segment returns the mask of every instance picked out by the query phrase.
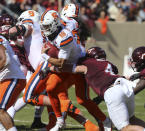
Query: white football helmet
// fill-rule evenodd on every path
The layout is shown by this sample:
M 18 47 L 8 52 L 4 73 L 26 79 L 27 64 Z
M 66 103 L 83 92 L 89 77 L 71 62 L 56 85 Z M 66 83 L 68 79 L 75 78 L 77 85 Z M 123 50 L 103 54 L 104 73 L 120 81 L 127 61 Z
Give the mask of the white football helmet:
M 26 11 L 25 11 L 21 14 L 17 20 L 18 20 L 18 24 L 19 23 L 23 20 L 26 19 L 30 19 L 34 21 L 35 22 L 39 22 L 40 21 L 40 17 L 39 13 L 33 10 L 28 10 Z
M 69 5 L 65 5 L 61 12 L 61 18 L 67 17 L 71 18 L 69 17 L 78 17 L 79 13 L 79 5 L 73 4 L 67 4 Z
M 57 12 L 54 10 L 47 10 L 42 14 L 40 23 L 41 31 L 45 34 L 43 35 L 48 36 L 55 32 L 61 24 L 60 21 L 60 17 L 58 13 L 59 12 Z

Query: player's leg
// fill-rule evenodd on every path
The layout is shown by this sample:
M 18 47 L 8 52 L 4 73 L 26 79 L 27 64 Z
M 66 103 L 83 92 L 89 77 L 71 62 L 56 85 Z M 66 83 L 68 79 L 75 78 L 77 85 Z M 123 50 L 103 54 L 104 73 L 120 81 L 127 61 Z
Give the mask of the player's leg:
M 33 104 L 35 105 L 35 100 L 34 98 L 36 94 L 36 97 L 39 96 L 40 93 L 44 91 L 45 87 L 45 83 L 47 79 L 48 76 L 43 80 L 42 81 L 39 75 L 39 74 L 43 68 L 47 67 L 48 65 L 49 64 L 45 62 L 39 66 L 38 67 L 34 73 L 33 73 L 28 82 L 26 85 L 25 90 L 23 97 L 23 98 L 26 103 Z M 37 101 L 36 102 L 37 104 Z
M 70 86 L 69 83 L 64 82 L 66 83 L 62 84 L 61 83 L 61 87 L 62 87 L 65 89 L 59 93 L 59 96 L 58 94 L 61 104 L 61 111 L 63 112 L 67 112 L 68 115 L 78 122 L 85 127 L 86 131 L 91 131 L 89 130 L 94 131 L 98 131 L 98 127 L 90 121 L 84 117 L 81 111 L 76 107 L 72 104 L 68 97 L 68 86 Z
M 137 125 L 141 126 L 145 128 L 145 122 L 142 120 L 138 118 L 134 115 L 134 111 L 135 107 L 134 102 L 134 95 L 133 95 L 129 98 L 131 99 L 127 102 L 127 106 L 129 114 L 129 119 L 130 117 L 129 121 L 131 125 Z
M 32 129 L 37 128 L 42 128 L 46 126 L 46 124 L 42 123 L 41 120 L 41 116 L 44 109 L 44 106 L 35 106 L 35 111 L 34 118 L 33 122 L 31 126 Z M 47 95 L 46 90 L 45 90 L 40 94 Z
M 59 85 L 60 85 L 63 79 L 64 79 L 63 76 L 56 74 L 52 74 L 48 77 L 50 78 L 47 80 L 47 88 L 46 90 L 50 99 L 51 104 L 57 119 L 56 125 L 51 129 L 51 131 L 56 130 L 56 131 L 60 129 L 61 128 L 63 128 L 64 124 L 64 118 L 62 117 L 61 110 L 60 102 L 58 97 L 58 93 L 60 89 L 61 89 Z
M 14 127 L 14 123 L 13 120 L 6 111 L 9 107 L 13 105 L 21 92 L 24 89 L 26 82 L 25 80 L 11 79 L 13 80 L 3 80 L 5 81 L 1 82 L 0 87 L 1 92 L 0 95 L 0 120 L 4 127 L 8 130 L 14 130 L 14 131 L 17 129 Z
M 17 131 L 16 126 L 15 128 L 13 120 L 4 109 L 0 109 L 0 121 L 5 128 L 5 129 L 10 130 L 10 129 L 14 129 L 14 131 Z
M 15 104 L 10 107 L 7 111 L 9 115 L 13 118 L 14 118 L 16 112 L 23 108 L 26 104 L 23 99 L 23 97 L 22 97 L 18 99 Z
M 107 89 L 104 95 L 104 99 L 107 106 L 108 111 L 110 118 L 117 129 L 123 131 L 143 131 L 144 128 L 140 126 L 134 125 L 130 125 L 129 121 L 129 117 L 130 115 L 128 111 L 127 103 L 128 101 L 132 101 L 134 104 L 134 99 L 132 99 L 133 97 L 132 98 L 133 93 L 131 96 L 127 96 L 124 92 L 122 87 L 120 85 L 116 85 L 112 87 L 108 89 Z
M 69 108 L 68 112 L 68 116 L 72 117 L 72 118 L 82 125 L 84 126 L 86 131 L 98 131 L 99 129 L 99 127 L 98 127 L 89 120 L 83 116 L 82 112 L 76 107 L 75 106 L 71 104 L 71 106 Z M 101 131 L 103 131 L 102 129 Z
M 32 129 L 37 128 L 42 128 L 46 126 L 43 122 L 42 124 L 41 117 L 42 113 L 44 109 L 44 106 L 35 106 L 35 110 L 34 119 L 31 126 Z
M 101 129 L 102 127 L 102 122 L 107 123 L 106 126 L 103 127 L 110 129 L 111 131 L 111 121 L 108 121 L 108 120 L 103 112 L 102 112 L 94 101 L 90 99 L 89 94 L 89 87 L 88 87 L 84 78 L 83 75 L 78 74 L 74 76 L 75 82 L 75 86 L 77 99 L 78 103 L 84 106 L 88 111 L 97 121 L 100 126 Z
M 46 128 L 48 131 L 56 125 L 56 121 L 57 121 L 55 114 L 53 111 L 52 107 L 51 106 L 47 106 L 47 110 L 49 118 L 49 122 L 47 126 L 46 127 Z
M 15 104 L 10 107 L 7 111 L 9 115 L 10 115 L 13 119 L 15 115 L 17 111 L 18 111 L 24 107 L 26 106 L 26 104 L 23 99 L 23 97 L 19 98 L 18 98 Z M 26 78 L 26 83 L 27 83 L 33 73 L 31 71 L 27 71 L 25 68 L 24 72 L 25 70 Z M 24 93 L 25 92 L 25 88 L 22 92 Z

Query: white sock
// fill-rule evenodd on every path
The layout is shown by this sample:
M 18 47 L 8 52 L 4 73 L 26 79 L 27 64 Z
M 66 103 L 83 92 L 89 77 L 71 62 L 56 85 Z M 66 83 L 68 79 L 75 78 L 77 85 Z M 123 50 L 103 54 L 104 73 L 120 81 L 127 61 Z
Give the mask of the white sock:
M 11 106 L 7 111 L 9 115 L 13 118 L 14 118 L 15 113 L 25 106 L 26 104 L 23 99 L 23 97 L 19 98 L 16 102 L 15 105 Z
M 8 129 L 8 131 L 17 131 L 16 127 L 11 127 L 13 128 Z
M 62 121 L 60 122 L 64 121 L 64 119 L 62 115 L 61 117 L 57 117 L 57 121 Z
M 9 114 L 13 119 L 16 112 L 14 108 L 14 106 L 11 106 L 7 111 L 8 115 Z

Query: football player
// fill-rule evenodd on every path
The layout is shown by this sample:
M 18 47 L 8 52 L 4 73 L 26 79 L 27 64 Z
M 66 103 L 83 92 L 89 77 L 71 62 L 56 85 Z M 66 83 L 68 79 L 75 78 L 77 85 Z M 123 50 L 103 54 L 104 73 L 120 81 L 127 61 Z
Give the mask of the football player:
M 87 82 L 97 95 L 104 98 L 108 111 L 110 118 L 117 129 L 123 131 L 144 131 L 145 129 L 145 128 L 141 126 L 137 126 L 141 124 L 138 120 L 134 115 L 134 94 L 133 89 L 135 86 L 135 84 L 119 75 L 116 75 L 117 71 L 118 73 L 116 66 L 114 65 L 110 62 L 106 60 L 106 55 L 105 51 L 101 48 L 97 47 L 93 47 L 87 50 L 87 57 L 83 58 L 80 62 L 81 66 L 76 67 L 76 72 L 82 72 L 86 75 L 85 76 Z M 142 125 L 144 125 L 143 122 L 142 120 Z M 134 122 L 135 123 L 137 124 L 135 126 Z
M 76 38 L 77 43 L 83 45 L 81 46 L 85 46 L 85 40 L 86 40 L 89 35 L 90 37 L 90 31 L 86 28 L 84 24 L 81 20 L 80 18 L 79 20 L 79 11 L 80 13 L 79 9 L 80 11 L 79 7 L 80 8 L 78 4 L 75 4 L 72 3 L 65 5 L 62 10 L 61 13 L 61 22 L 65 27 L 66 28 L 72 32 L 74 37 Z
M 8 40 L 4 37 L 1 34 L 0 36 L 0 52 L 1 56 L 0 63 L 0 82 L 1 80 L 0 87 L 0 91 L 1 89 L 0 96 L 0 120 L 3 125 L 4 126 L 6 130 L 11 131 L 17 131 L 16 126 L 15 128 L 14 123 L 13 121 L 6 111 L 7 109 L 15 103 L 22 90 L 25 88 L 26 82 L 24 74 L 21 70 L 20 67 L 20 62 L 15 57 L 15 55 L 10 45 Z
M 78 20 L 79 12 L 79 6 L 74 4 L 67 4 L 69 5 L 65 5 L 63 8 L 61 12 L 61 20 L 60 22 L 64 25 L 66 29 L 70 30 L 73 34 L 73 35 L 76 39 L 78 44 L 80 44 L 80 42 L 78 34 L 79 26 Z
M 71 31 L 66 28 L 63 28 L 61 24 L 60 25 L 60 20 L 59 16 L 56 11 L 48 11 L 48 10 L 42 14 L 41 19 L 41 29 L 43 33 L 48 39 L 51 43 L 59 49 L 58 59 L 50 57 L 44 53 L 43 54 L 44 59 L 57 67 L 57 70 L 61 71 L 61 73 L 57 73 L 50 75 L 48 80 L 47 83 L 47 89 L 53 109 L 57 117 L 57 121 L 56 126 L 51 130 L 58 130 L 63 127 L 64 120 L 63 120 L 60 109 L 60 105 L 58 95 L 59 97 L 59 93 L 64 91 L 68 89 L 71 85 L 75 83 L 77 99 L 78 103 L 86 107 L 87 110 L 96 118 L 102 119 L 100 120 L 103 121 L 107 118 L 106 117 L 98 108 L 96 104 L 92 101 L 90 99 L 88 96 L 88 92 L 85 91 L 88 90 L 85 85 L 85 80 L 81 74 L 76 74 L 65 73 L 68 72 L 72 72 L 72 70 L 76 63 L 78 59 L 79 58 L 85 55 L 85 52 L 83 52 L 82 48 L 76 41 L 76 40 L 71 33 Z M 93 112 L 95 111 L 91 110 L 95 108 L 98 112 Z M 84 95 L 86 94 L 87 96 Z
M 21 64 L 21 66 L 20 67 L 26 77 L 27 81 L 29 78 L 29 74 L 31 74 L 31 72 L 35 72 L 34 71 L 30 64 L 26 55 L 26 52 L 24 48 L 23 49 L 24 41 L 22 36 L 16 36 L 18 37 L 14 37 L 13 40 L 9 40 L 10 42 L 10 44 L 13 49 L 15 53 L 16 58 L 18 58 Z M 3 14 L 0 18 L 0 26 L 1 24 L 0 32 L 3 34 L 7 35 L 8 38 L 8 32 L 9 28 L 10 28 L 16 24 L 16 20 L 14 20 L 11 16 L 7 14 Z M 7 111 L 12 118 L 14 118 L 14 116 L 15 112 L 22 108 L 22 107 L 26 104 L 20 101 L 24 101 L 21 98 L 17 100 L 16 104 L 7 110 Z M 38 114 L 34 116 L 37 116 L 35 117 L 34 118 L 34 124 L 33 122 L 32 124 L 33 128 L 35 126 L 36 128 L 36 124 L 35 123 L 38 122 L 37 127 L 40 126 L 38 127 L 42 127 L 46 126 L 41 122 L 41 116 L 40 118 L 41 110 L 43 109 L 38 109 L 38 106 L 35 110 L 35 114 Z M 18 100 L 19 101 L 21 102 L 19 104 Z
M 135 74 L 134 73 L 131 77 L 130 75 L 130 80 L 135 81 L 133 80 L 139 79 L 139 81 L 137 83 L 136 87 L 134 89 L 135 94 L 139 93 L 141 91 L 145 88 L 145 46 L 141 46 L 135 49 L 134 50 L 132 54 L 131 63 L 132 67 L 134 71 L 139 72 Z

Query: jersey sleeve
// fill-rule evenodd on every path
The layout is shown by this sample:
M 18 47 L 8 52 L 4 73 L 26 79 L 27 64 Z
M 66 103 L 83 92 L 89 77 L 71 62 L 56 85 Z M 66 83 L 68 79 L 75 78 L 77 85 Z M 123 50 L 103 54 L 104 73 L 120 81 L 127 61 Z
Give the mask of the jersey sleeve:
M 68 59 L 70 55 L 71 51 L 72 48 L 71 43 L 73 40 L 71 36 L 70 38 L 65 41 L 66 40 L 62 41 L 63 43 L 60 47 L 59 53 L 58 54 L 58 58 Z
M 65 29 L 63 29 L 59 34 L 57 38 L 56 43 L 58 45 L 59 49 L 58 58 L 68 59 L 70 55 L 70 53 L 72 49 L 73 40 L 73 36 L 71 32 Z

